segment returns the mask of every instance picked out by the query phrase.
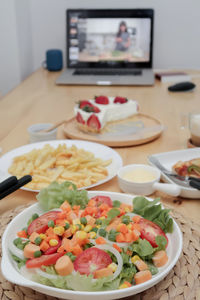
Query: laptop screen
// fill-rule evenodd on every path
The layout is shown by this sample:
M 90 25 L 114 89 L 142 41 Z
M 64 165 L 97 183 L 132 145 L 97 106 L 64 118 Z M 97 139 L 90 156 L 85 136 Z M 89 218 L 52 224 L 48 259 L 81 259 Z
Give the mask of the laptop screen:
M 85 67 L 105 68 L 106 67 L 125 67 L 130 68 L 137 67 L 152 67 L 152 43 L 153 11 L 149 9 L 150 10 L 135 9 L 137 10 L 67 10 L 67 59 L 68 67 L 74 68 Z

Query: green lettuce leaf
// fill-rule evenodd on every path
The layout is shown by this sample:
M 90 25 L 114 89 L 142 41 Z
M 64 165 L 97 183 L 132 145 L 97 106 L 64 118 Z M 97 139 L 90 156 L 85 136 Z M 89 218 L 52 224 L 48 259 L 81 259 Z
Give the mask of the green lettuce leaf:
M 150 271 L 152 275 L 154 275 L 158 273 L 158 271 L 157 267 L 154 266 L 153 263 L 149 262 L 150 261 L 145 261 L 145 262 L 148 266 L 148 268 Z
M 12 259 L 16 262 L 19 269 L 26 264 L 27 259 L 22 259 L 15 255 L 11 252 L 10 251 Z
M 47 279 L 47 278 L 40 275 L 35 275 L 33 276 L 33 280 L 34 280 L 45 285 L 51 286 L 63 289 L 68 289 L 78 291 L 101 291 L 118 289 L 120 282 L 120 278 L 116 278 L 115 280 L 112 280 L 112 276 L 100 278 L 101 279 L 94 279 L 92 275 L 86 276 L 88 275 L 81 275 L 78 273 L 75 274 L 77 275 L 60 276 L 59 275 L 57 279 Z M 45 269 L 47 273 L 56 275 L 56 273 L 53 267 L 46 267 Z
M 139 197 L 135 197 L 133 200 L 134 213 L 138 214 L 147 219 L 157 224 L 165 233 L 169 232 L 173 232 L 173 220 L 170 216 L 169 214 L 170 210 L 168 209 L 163 209 L 161 205 L 157 203 L 160 201 L 160 198 L 157 198 L 152 201 L 150 201 L 144 197 L 140 196 Z
M 154 249 L 148 241 L 144 239 L 140 239 L 136 242 L 138 243 L 133 243 L 133 244 L 129 246 L 129 249 L 142 258 L 144 258 L 149 256 L 153 254 L 154 253 Z
M 135 265 L 134 265 L 130 263 L 126 263 L 125 265 L 124 263 L 122 270 L 120 274 L 120 279 L 121 279 L 120 283 L 124 283 L 122 282 L 127 281 L 131 283 L 132 283 L 133 278 L 137 271 Z
M 81 209 L 83 209 L 87 206 L 88 200 L 87 190 L 80 190 L 82 191 L 77 190 L 77 186 L 72 183 L 67 181 L 66 182 L 59 184 L 58 182 L 54 182 L 50 184 L 47 188 L 42 189 L 36 197 L 39 202 L 39 204 L 43 210 L 47 211 L 56 208 L 60 207 L 61 205 L 64 201 L 68 201 L 71 206 L 78 205 L 80 205 Z

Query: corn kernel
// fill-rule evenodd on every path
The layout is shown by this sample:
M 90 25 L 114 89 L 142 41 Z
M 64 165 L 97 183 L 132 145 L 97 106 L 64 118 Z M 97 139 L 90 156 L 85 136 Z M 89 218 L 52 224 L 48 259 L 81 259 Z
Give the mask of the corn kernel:
M 57 226 L 53 228 L 54 233 L 57 235 L 62 236 L 63 235 L 65 230 L 64 227 L 60 226 Z
M 71 228 L 72 235 L 73 234 L 79 229 L 75 226 L 77 225 L 73 225 L 69 228 Z
M 83 240 L 87 238 L 87 233 L 84 231 L 77 231 L 76 233 L 76 237 L 79 239 Z
M 52 239 L 49 241 L 49 245 L 52 246 L 57 246 L 58 242 L 56 239 Z
M 77 219 L 79 218 L 75 219 L 72 221 L 73 225 L 80 224 L 81 224 L 79 219 Z
M 113 273 L 117 270 L 117 264 L 115 264 L 114 262 L 110 264 L 109 263 L 108 268 L 112 268 L 111 269 Z
M 93 232 L 89 232 L 89 234 L 88 234 L 90 239 L 94 239 L 96 236 L 96 232 L 92 231 Z
M 85 232 L 87 232 L 91 231 L 92 227 L 91 225 L 86 225 L 84 229 Z
M 126 207 L 124 208 L 125 212 L 129 213 L 127 212 L 131 212 L 131 209 L 129 207 Z
M 98 219 L 103 220 L 105 219 L 105 216 L 103 216 Z
M 46 235 L 42 233 L 39 235 L 42 240 L 46 239 Z
M 125 283 L 124 283 L 120 285 L 119 288 L 120 289 L 128 288 L 128 285 Z
M 137 261 L 142 259 L 137 255 L 133 256 L 131 259 L 131 261 L 133 264 Z

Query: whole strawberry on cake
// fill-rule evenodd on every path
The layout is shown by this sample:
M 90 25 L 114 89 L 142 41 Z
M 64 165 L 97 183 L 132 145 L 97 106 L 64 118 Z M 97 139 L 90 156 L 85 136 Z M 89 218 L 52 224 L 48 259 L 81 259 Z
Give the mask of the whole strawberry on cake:
M 138 104 L 135 100 L 131 100 L 124 97 L 118 97 L 97 96 L 92 100 L 82 100 L 75 106 L 74 110 L 77 123 L 79 128 L 84 131 L 87 132 L 100 133 L 105 126 L 108 122 L 116 121 L 125 119 L 134 115 L 138 113 L 139 108 Z

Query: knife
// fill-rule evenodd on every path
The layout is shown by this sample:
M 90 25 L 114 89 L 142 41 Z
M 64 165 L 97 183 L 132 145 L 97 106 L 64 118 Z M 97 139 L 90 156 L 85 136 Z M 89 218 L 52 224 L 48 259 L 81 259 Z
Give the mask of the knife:
M 189 176 L 182 176 L 172 172 L 166 169 L 160 162 L 156 157 L 150 156 L 148 158 L 151 163 L 155 166 L 163 173 L 168 177 L 174 182 L 179 185 L 186 187 L 192 187 L 196 189 L 200 190 L 200 179 Z

